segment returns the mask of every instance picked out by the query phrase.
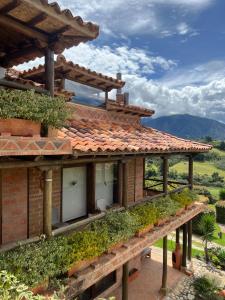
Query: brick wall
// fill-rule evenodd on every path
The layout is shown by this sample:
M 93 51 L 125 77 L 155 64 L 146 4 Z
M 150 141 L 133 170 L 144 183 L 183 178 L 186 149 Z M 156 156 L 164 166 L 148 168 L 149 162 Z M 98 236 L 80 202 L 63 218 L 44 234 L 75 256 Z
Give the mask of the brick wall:
M 141 200 L 143 197 L 143 158 L 134 158 L 128 162 L 128 202 L 132 202 Z
M 29 237 L 40 235 L 43 231 L 43 194 L 44 180 L 43 174 L 39 169 L 35 168 L 31 168 L 29 171 Z M 58 219 L 59 222 L 60 220 L 61 194 L 61 170 L 59 169 L 53 171 L 53 213 Z
M 128 162 L 128 185 L 127 189 L 128 195 L 128 202 L 134 202 L 135 190 L 135 185 L 134 187 L 135 181 L 135 159 L 133 159 Z
M 23 240 L 27 238 L 27 207 L 28 203 L 27 198 L 27 169 L 24 168 L 10 169 L 2 171 L 2 244 L 6 244 L 14 241 Z

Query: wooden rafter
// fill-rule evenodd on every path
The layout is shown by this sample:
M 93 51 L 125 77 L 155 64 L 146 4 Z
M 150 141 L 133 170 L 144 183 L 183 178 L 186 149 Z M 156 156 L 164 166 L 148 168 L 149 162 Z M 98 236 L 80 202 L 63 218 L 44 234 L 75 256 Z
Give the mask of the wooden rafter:
M 0 14 L 5 14 L 9 13 L 9 12 L 17 7 L 21 2 L 21 0 L 13 0 L 13 1 L 0 9 Z
M 42 13 L 36 16 L 27 23 L 29 26 L 34 26 L 43 21 L 47 18 L 47 14 L 46 13 Z

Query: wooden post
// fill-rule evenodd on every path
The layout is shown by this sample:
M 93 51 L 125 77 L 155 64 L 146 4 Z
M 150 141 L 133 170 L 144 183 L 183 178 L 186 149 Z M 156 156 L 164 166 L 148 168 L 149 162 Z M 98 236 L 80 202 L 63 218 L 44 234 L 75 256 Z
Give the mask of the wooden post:
M 96 208 L 96 198 L 95 200 L 96 193 L 96 164 L 94 163 L 89 163 L 87 166 L 87 211 L 92 214 L 95 212 Z
M 146 165 L 145 167 L 146 162 L 146 158 L 144 156 L 143 161 L 143 191 L 144 191 L 146 186 L 145 183 L 145 179 Z
M 180 228 L 177 228 L 176 231 L 176 244 L 180 244 Z
M 168 192 L 168 171 L 169 167 L 168 162 L 168 157 L 164 157 L 162 158 L 163 160 L 163 191 L 166 195 Z
M 45 88 L 50 92 L 50 96 L 54 97 L 54 51 L 48 48 L 46 48 L 45 51 L 45 76 L 46 84 Z
M 123 204 L 123 207 L 127 208 L 128 206 L 128 163 L 127 161 L 123 163 L 123 202 L 122 200 Z
M 43 209 L 44 213 L 43 228 L 44 233 L 47 237 L 51 237 L 52 235 L 52 169 L 48 169 L 44 171 L 44 202 Z
M 122 284 L 122 300 L 128 300 L 128 285 L 129 269 L 129 263 L 127 262 L 123 265 L 123 269 Z
M 191 219 L 188 223 L 188 260 L 191 261 L 192 259 L 192 221 Z
M 162 281 L 162 285 L 160 290 L 165 296 L 167 292 L 167 237 L 166 235 L 163 239 L 163 268 Z
M 182 261 L 182 268 L 185 269 L 186 269 L 187 265 L 187 223 L 186 223 L 184 224 L 183 225 L 183 246 Z
M 118 184 L 117 187 L 118 185 L 117 192 L 118 202 L 120 205 L 121 207 L 123 204 L 123 165 L 122 161 L 119 161 L 118 164 L 118 173 L 117 171 L 118 177 L 117 176 L 118 180 Z
M 193 157 L 191 154 L 189 157 L 189 165 L 188 176 L 188 180 L 190 187 L 191 191 L 193 188 Z

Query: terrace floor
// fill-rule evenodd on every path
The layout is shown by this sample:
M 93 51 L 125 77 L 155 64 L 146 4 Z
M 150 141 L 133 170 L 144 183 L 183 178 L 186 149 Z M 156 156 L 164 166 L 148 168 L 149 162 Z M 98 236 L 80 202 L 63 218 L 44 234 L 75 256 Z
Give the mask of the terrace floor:
M 152 252 L 151 259 L 146 257 L 143 263 L 142 270 L 138 278 L 130 283 L 129 284 L 129 300 L 160 300 L 164 298 L 159 293 L 161 285 L 162 275 L 162 249 L 157 248 L 152 246 Z M 172 289 L 176 286 L 179 280 L 183 279 L 186 275 L 172 268 L 171 252 L 168 251 L 168 287 Z M 122 300 L 121 293 L 121 288 L 119 288 L 110 296 L 115 296 L 117 300 Z

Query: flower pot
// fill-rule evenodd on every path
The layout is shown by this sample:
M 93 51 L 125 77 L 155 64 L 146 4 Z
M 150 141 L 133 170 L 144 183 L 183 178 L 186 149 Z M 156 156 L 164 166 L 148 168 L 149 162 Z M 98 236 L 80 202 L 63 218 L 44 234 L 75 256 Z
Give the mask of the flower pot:
M 108 248 L 106 252 L 107 254 L 111 253 L 111 252 L 116 250 L 120 248 L 121 248 L 124 243 L 124 241 L 120 241 L 122 242 L 118 242 L 112 245 Z
M 181 269 L 182 255 L 180 243 L 179 245 L 177 242 L 175 250 L 172 253 L 172 262 L 173 268 L 178 269 L 176 270 L 180 270 Z
M 154 225 L 152 224 L 151 224 L 147 226 L 142 229 L 138 230 L 135 234 L 136 237 L 141 237 L 145 235 L 152 229 L 153 229 Z
M 155 225 L 157 226 L 161 226 L 165 224 L 165 223 L 169 221 L 169 217 L 165 217 L 165 218 L 160 219 L 156 221 Z
M 69 269 L 67 273 L 68 277 L 70 277 L 74 275 L 77 271 L 80 271 L 86 268 L 91 264 L 97 261 L 98 257 L 94 257 L 94 258 L 87 259 L 79 262 L 75 262 Z
M 129 283 L 135 280 L 139 275 L 139 271 L 137 269 L 133 269 L 131 272 L 131 274 L 129 274 L 128 281 Z
M 40 135 L 41 124 L 30 120 L 19 119 L 15 119 L 13 118 L 11 119 L 0 119 L 0 134 L 8 134 L 14 136 L 22 136 L 27 137 L 36 135 Z
M 176 216 L 179 216 L 184 212 L 185 208 L 181 207 L 183 208 L 178 209 L 176 212 Z
M 31 290 L 33 293 L 35 295 L 44 293 L 47 289 L 49 284 L 49 280 L 47 277 L 46 280 L 45 280 L 41 283 L 37 284 L 36 286 L 31 289 Z
M 59 130 L 58 129 L 51 126 L 49 126 L 48 129 L 48 137 L 53 138 L 59 137 L 58 136 L 58 132 Z

